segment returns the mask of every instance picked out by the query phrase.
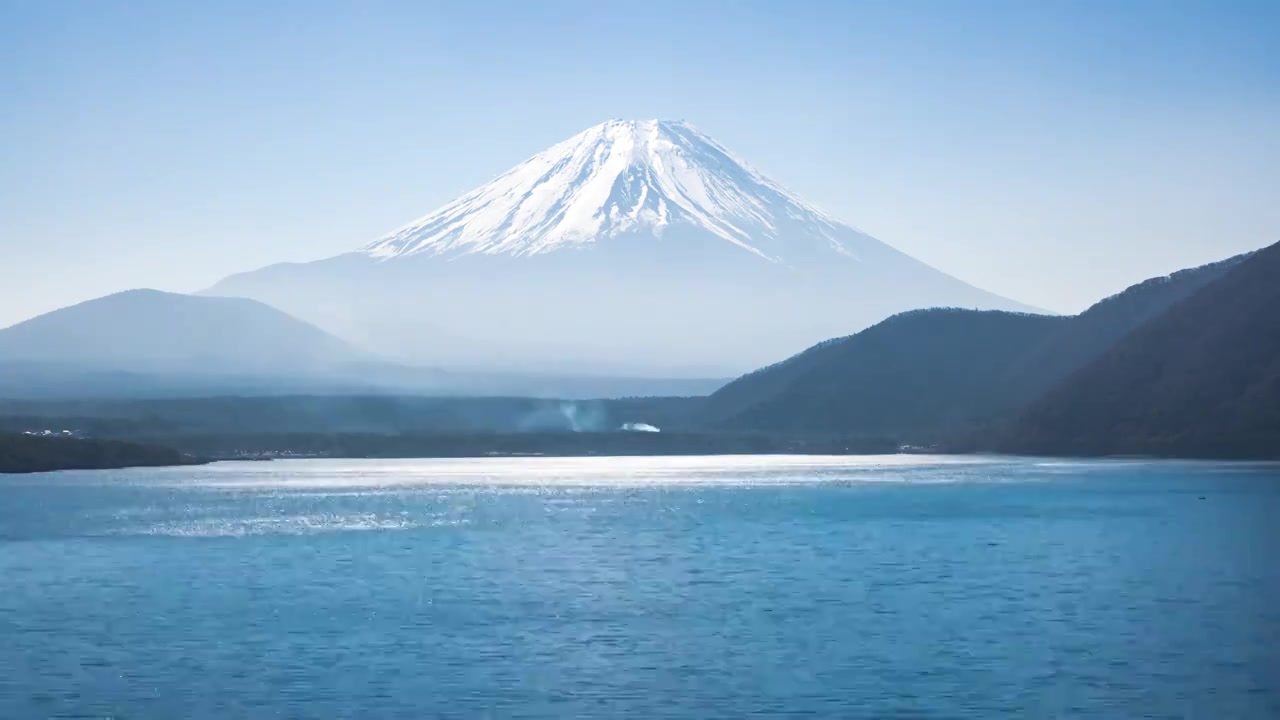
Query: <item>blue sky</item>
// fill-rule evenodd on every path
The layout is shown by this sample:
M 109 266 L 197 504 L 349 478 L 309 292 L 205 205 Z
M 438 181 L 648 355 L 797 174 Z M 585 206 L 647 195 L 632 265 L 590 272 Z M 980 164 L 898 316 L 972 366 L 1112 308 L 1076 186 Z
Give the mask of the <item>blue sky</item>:
M 1139 279 L 1280 241 L 1280 2 L 979 2 L 471 2 L 164 2 L 0 0 L 0 325 L 130 286 L 194 292 L 228 274 L 279 261 L 316 259 L 351 250 L 459 195 L 556 141 L 611 117 L 687 119 L 779 182 L 852 225 L 971 283 L 1049 309 L 1072 312 Z

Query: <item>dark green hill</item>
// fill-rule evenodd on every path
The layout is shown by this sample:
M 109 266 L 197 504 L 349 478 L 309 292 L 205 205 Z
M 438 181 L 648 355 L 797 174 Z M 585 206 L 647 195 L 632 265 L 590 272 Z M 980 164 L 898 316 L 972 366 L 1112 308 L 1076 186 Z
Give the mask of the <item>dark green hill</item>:
M 104 469 L 143 466 L 193 465 L 197 461 L 173 449 L 112 440 L 85 439 L 0 433 L 0 473 L 22 473 L 74 469 Z
M 710 396 L 703 417 L 708 424 L 730 429 L 764 431 L 892 434 L 907 443 L 926 443 L 1007 417 L 1024 407 L 1075 370 L 1097 357 L 1124 335 L 1215 280 L 1241 261 L 1240 257 L 1146 281 L 1102 301 L 1077 316 L 1051 316 L 957 309 L 933 309 L 900 314 L 858 334 L 821 343 L 787 360 L 739 378 Z
M 1188 298 L 1144 324 L 1062 382 L 999 432 L 993 445 L 997 450 L 1036 454 L 1144 454 L 1201 457 L 1248 458 L 1280 458 L 1280 247 L 1279 243 L 1254 254 Z
M 915 441 L 963 423 L 1000 417 L 1021 398 L 1001 391 L 1000 381 L 1027 350 L 1048 338 L 1066 320 L 1058 317 L 990 311 L 935 309 L 898 315 L 854 336 L 799 357 L 795 366 L 775 368 L 774 373 L 796 375 L 779 392 L 747 407 L 725 421 L 726 427 L 787 432 L 826 432 L 891 434 Z M 778 380 L 766 375 L 759 380 L 772 384 Z M 724 402 L 717 392 L 711 402 Z

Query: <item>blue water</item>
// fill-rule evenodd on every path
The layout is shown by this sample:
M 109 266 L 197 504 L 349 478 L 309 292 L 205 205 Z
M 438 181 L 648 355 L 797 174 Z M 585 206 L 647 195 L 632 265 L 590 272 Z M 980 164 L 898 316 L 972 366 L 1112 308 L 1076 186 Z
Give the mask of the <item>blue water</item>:
M 883 458 L 695 458 L 277 462 L 0 478 L 0 718 L 549 718 L 576 717 L 695 718 L 786 717 L 894 718 L 1278 718 L 1280 708 L 1280 466 L 1150 462 L 1050 463 L 1028 459 Z

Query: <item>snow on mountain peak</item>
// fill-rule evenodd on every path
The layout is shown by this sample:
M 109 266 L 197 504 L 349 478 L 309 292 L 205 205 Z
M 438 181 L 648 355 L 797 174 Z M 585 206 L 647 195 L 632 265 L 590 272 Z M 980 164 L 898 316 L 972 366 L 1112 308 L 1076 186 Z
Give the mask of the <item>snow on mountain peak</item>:
M 366 246 L 362 252 L 379 260 L 414 255 L 508 254 L 531 255 L 576 247 L 602 239 L 645 230 L 659 236 L 671 226 L 690 226 L 704 230 L 764 259 L 783 261 L 780 232 L 802 227 L 806 235 L 817 237 L 838 253 L 849 254 L 838 238 L 851 230 L 786 191 L 738 159 L 718 143 L 682 121 L 609 121 L 588 129 L 536 155 L 462 197 Z

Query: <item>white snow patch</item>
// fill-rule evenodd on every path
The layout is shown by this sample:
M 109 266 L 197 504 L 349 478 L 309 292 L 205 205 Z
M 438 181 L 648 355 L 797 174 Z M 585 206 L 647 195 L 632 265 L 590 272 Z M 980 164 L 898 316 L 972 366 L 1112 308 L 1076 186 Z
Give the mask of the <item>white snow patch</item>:
M 491 254 L 530 255 L 551 252 L 643 229 L 659 237 L 665 227 L 680 224 L 698 227 L 773 263 L 782 261 L 775 249 L 781 225 L 798 234 L 827 239 L 836 254 L 852 255 L 836 237 L 850 229 L 789 193 L 741 161 L 717 143 L 684 122 L 612 120 L 589 129 L 525 161 L 478 189 L 364 247 L 363 253 L 384 260 L 420 254 L 436 255 Z M 775 250 L 771 255 L 760 247 L 763 241 Z

